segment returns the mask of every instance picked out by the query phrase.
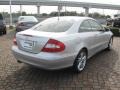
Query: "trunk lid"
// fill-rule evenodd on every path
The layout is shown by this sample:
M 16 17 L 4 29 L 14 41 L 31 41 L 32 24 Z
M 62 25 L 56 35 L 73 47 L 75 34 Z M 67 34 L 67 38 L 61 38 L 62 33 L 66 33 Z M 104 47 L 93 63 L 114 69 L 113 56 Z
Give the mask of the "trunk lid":
M 16 38 L 18 47 L 19 49 L 24 51 L 37 54 L 38 53 L 40 53 L 43 48 L 50 38 L 60 37 L 61 35 L 57 33 L 42 32 L 38 31 L 29 30 L 25 30 L 25 31 L 20 32 L 16 34 Z

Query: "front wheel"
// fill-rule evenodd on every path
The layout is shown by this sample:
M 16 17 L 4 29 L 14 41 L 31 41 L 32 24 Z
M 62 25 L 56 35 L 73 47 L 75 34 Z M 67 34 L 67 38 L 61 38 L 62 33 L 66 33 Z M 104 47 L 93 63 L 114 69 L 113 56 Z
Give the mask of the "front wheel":
M 74 63 L 73 67 L 76 72 L 81 72 L 85 67 L 87 59 L 87 54 L 86 50 L 81 50 L 76 59 Z
M 113 38 L 111 38 L 108 44 L 108 48 L 106 49 L 111 50 L 112 48 L 113 42 Z

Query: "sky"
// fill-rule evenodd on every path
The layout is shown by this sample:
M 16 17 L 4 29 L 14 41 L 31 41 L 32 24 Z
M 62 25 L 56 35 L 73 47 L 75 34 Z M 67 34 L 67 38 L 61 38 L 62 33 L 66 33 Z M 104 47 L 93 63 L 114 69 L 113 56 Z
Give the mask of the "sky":
M 86 2 L 98 3 L 109 4 L 120 5 L 120 0 L 65 0 L 67 1 L 71 1 Z M 95 9 L 91 8 L 89 11 L 90 13 L 97 12 L 102 14 L 109 15 L 113 16 L 113 15 L 118 13 L 120 11 L 116 10 L 102 9 Z M 57 11 L 57 7 L 55 6 L 41 6 L 40 11 L 40 13 L 48 13 L 48 14 L 53 11 Z M 35 6 L 22 6 L 22 10 L 28 13 L 37 13 L 37 7 Z M 84 12 L 84 9 L 81 7 L 66 7 L 66 10 L 69 11 L 77 11 L 79 13 Z M 0 8 L 0 12 L 10 12 L 9 6 L 5 5 L 1 5 Z M 12 12 L 16 12 L 20 11 L 20 6 L 14 5 L 12 5 Z M 63 7 L 62 11 L 65 11 L 65 7 Z

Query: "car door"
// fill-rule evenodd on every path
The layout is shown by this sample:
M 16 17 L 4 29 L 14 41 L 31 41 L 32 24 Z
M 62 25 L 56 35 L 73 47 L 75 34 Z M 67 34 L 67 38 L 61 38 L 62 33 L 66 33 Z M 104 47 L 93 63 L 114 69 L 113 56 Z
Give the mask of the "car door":
M 95 48 L 94 48 L 96 52 L 97 52 L 105 48 L 105 42 L 108 41 L 107 38 L 107 36 L 104 29 L 103 28 L 103 27 L 94 20 L 89 20 L 90 24 L 92 28 L 92 30 L 94 34 L 95 42 Z
M 95 52 L 95 50 L 94 50 L 96 42 L 95 44 L 95 42 L 96 38 L 94 38 L 95 34 L 96 33 L 93 33 L 91 26 L 88 20 L 86 20 L 82 22 L 79 29 L 80 37 L 83 39 L 84 45 L 85 46 L 87 47 L 89 56 L 90 58 Z

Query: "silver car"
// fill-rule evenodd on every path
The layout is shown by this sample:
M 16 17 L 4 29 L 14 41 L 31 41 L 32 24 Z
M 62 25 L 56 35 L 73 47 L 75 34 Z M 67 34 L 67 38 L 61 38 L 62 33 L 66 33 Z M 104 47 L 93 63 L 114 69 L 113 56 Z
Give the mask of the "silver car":
M 16 32 L 19 32 L 30 28 L 37 24 L 38 22 L 37 18 L 33 16 L 19 16 L 16 27 Z
M 17 60 L 17 61 L 32 65 L 45 69 L 59 69 L 73 66 L 74 70 L 78 72 L 82 71 L 84 68 L 88 59 L 98 52 L 106 48 L 110 50 L 112 46 L 113 36 L 112 32 L 110 30 L 103 28 L 99 23 L 98 25 L 97 21 L 91 18 L 87 17 L 78 17 L 74 16 L 74 17 L 67 16 L 65 17 L 56 17 L 50 18 L 45 20 L 28 30 L 23 31 L 16 34 L 16 38 L 13 39 L 14 44 L 12 47 L 12 49 L 13 53 Z

